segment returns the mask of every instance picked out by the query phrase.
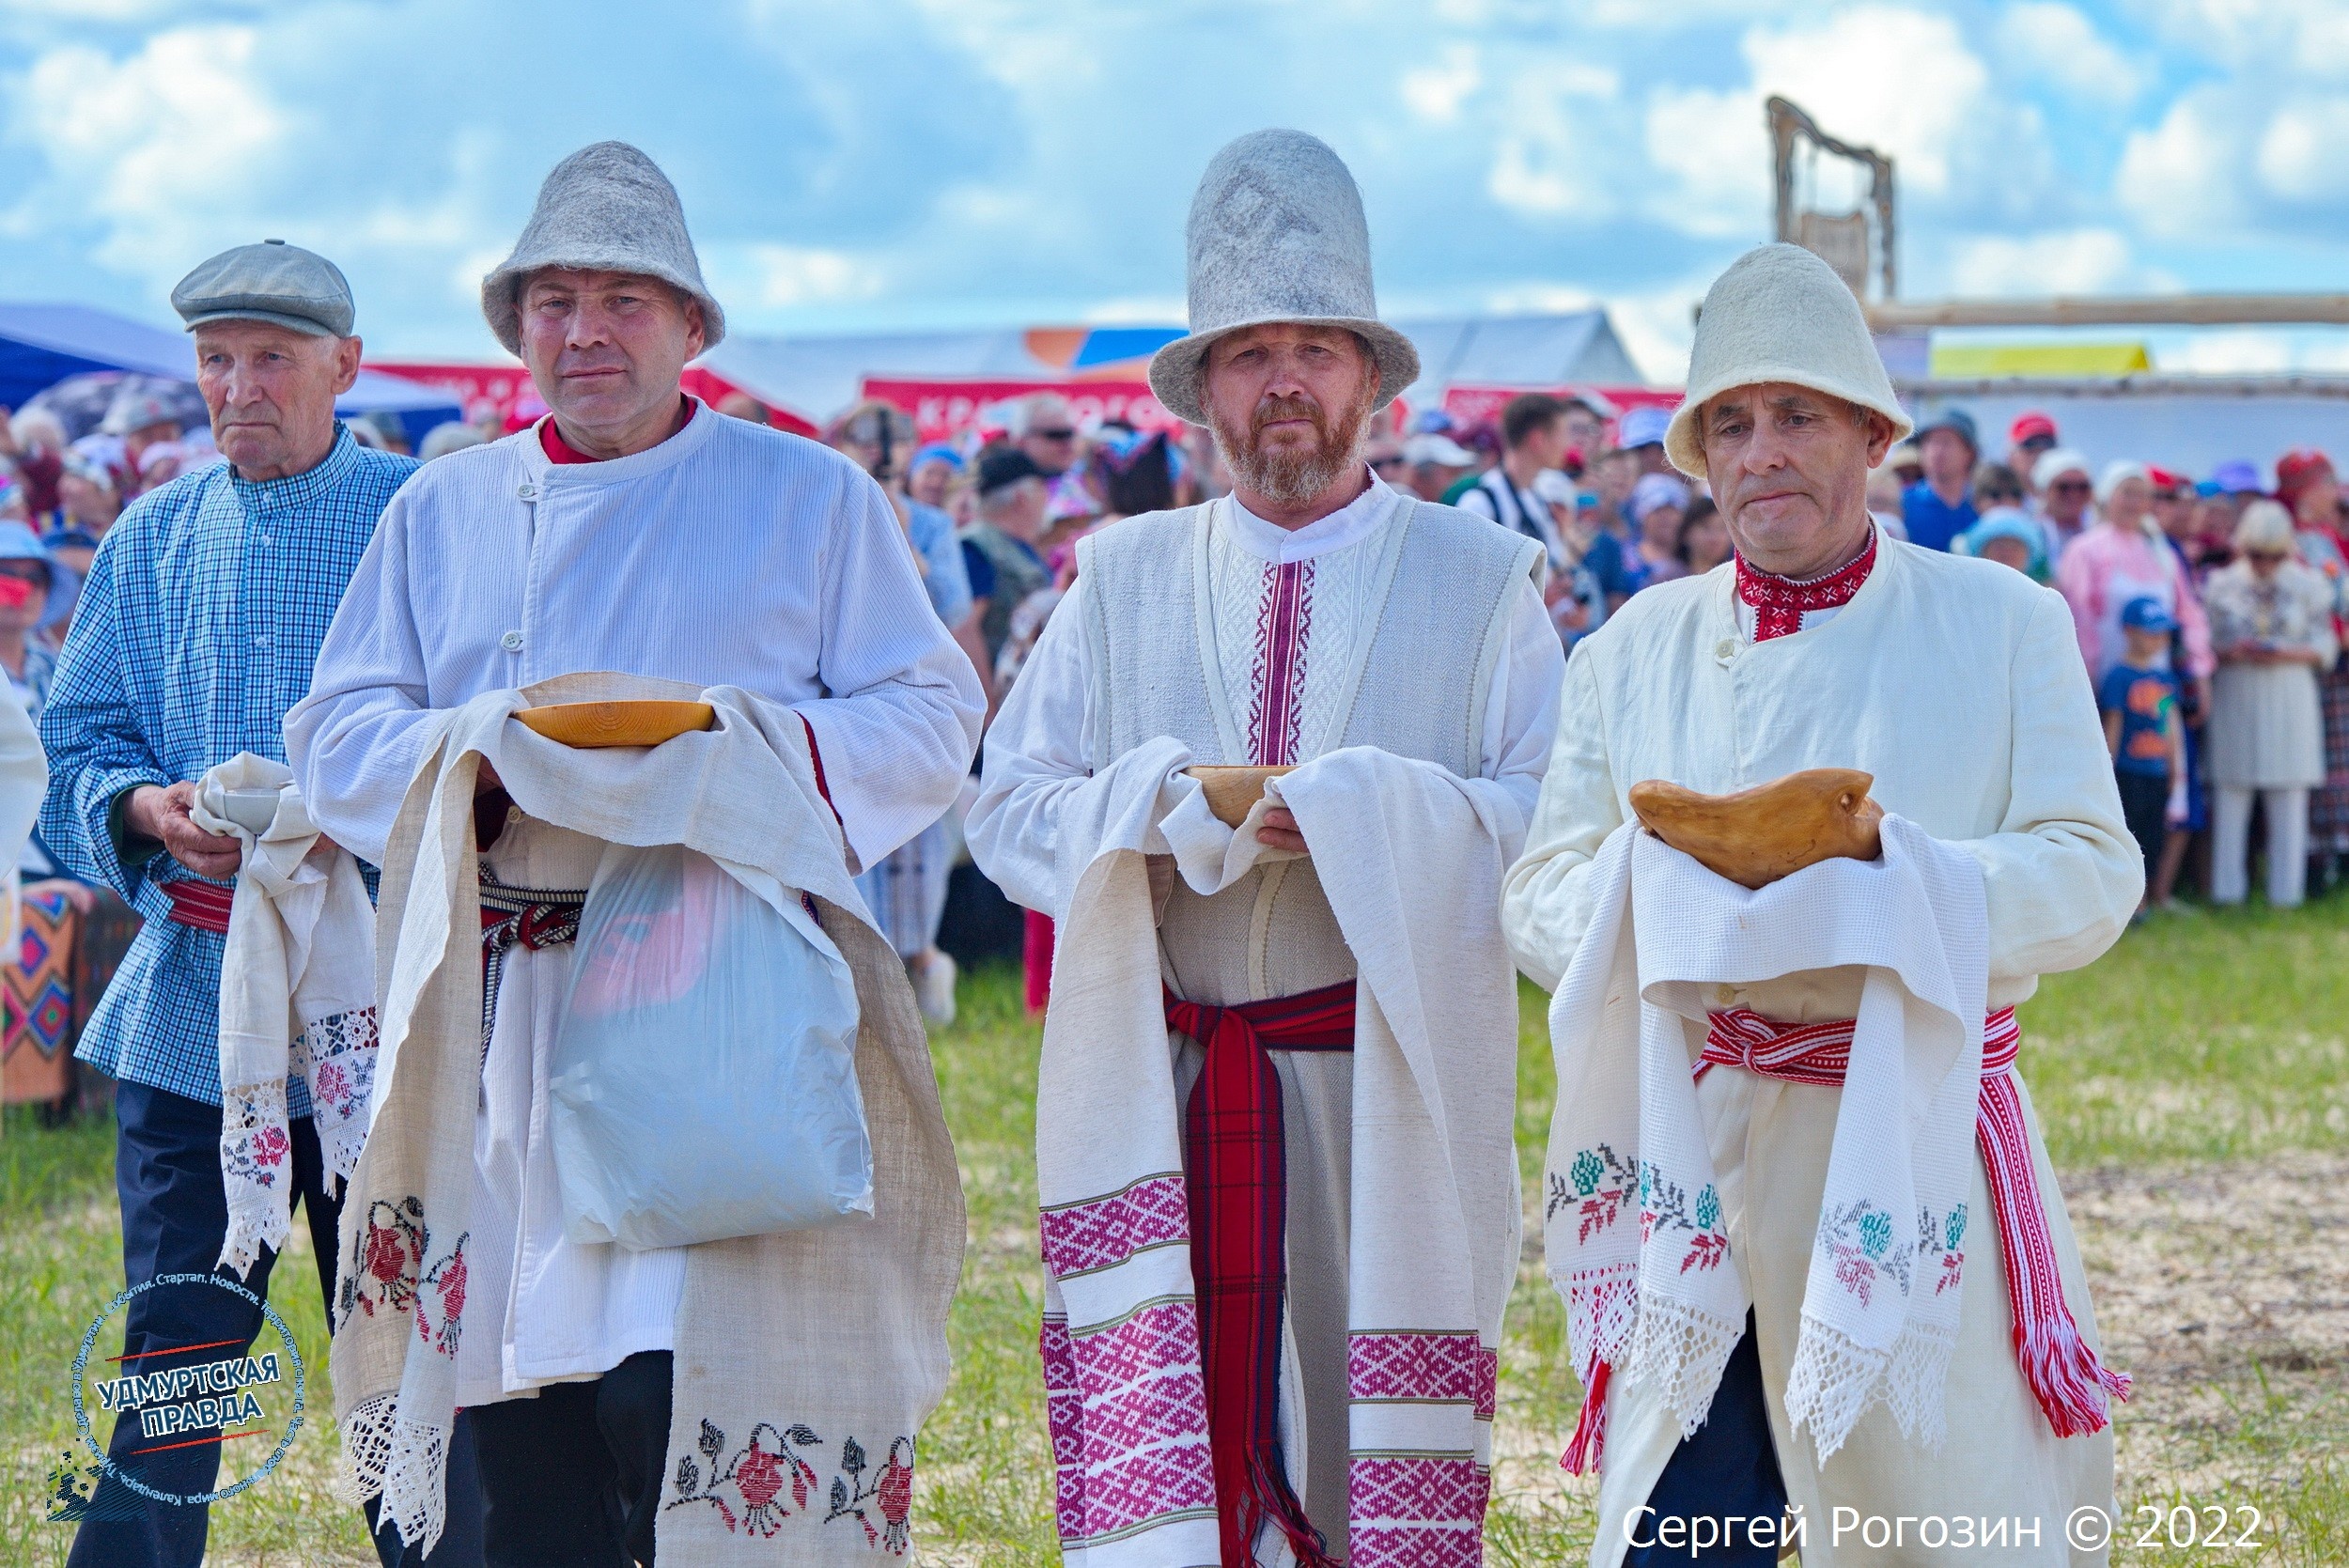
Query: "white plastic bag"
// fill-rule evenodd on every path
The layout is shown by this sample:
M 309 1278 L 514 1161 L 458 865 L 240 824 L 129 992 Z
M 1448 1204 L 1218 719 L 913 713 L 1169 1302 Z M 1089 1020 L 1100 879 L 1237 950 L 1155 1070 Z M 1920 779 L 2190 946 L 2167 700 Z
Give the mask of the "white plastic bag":
M 859 1017 L 852 975 L 802 907 L 775 908 L 704 856 L 677 846 L 612 846 L 604 852 L 583 906 L 565 1009 L 550 1068 L 550 1126 L 568 1236 L 647 1250 L 826 1225 L 872 1211 L 872 1157 L 853 1061 Z

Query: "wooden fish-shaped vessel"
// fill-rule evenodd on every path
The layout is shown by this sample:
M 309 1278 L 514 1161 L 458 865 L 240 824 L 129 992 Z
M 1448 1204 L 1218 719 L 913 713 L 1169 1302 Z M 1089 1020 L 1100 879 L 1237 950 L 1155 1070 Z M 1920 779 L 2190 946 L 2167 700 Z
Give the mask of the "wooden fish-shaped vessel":
M 1227 826 L 1237 828 L 1263 795 L 1266 781 L 1295 770 L 1287 766 L 1251 766 L 1196 765 L 1184 769 L 1188 775 L 1199 781 L 1211 814 Z
M 1819 768 L 1798 771 L 1731 795 L 1707 795 L 1664 780 L 1645 780 L 1629 790 L 1630 804 L 1644 828 L 1725 878 L 1756 890 L 1817 862 L 1834 857 L 1871 861 L 1880 854 L 1883 809 L 1869 797 L 1873 775 L 1854 769 Z

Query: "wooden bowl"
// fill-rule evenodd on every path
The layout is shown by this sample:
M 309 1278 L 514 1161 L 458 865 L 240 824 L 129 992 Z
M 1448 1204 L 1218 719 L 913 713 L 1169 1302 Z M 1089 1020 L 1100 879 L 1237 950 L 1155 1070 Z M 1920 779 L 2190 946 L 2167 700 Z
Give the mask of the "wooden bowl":
M 684 734 L 714 728 L 715 713 L 710 703 L 658 700 L 559 704 L 519 710 L 512 717 L 538 735 L 572 748 L 652 747 Z
M 1730 795 L 1705 795 L 1660 779 L 1634 784 L 1628 795 L 1635 814 L 1647 830 L 1724 877 L 1754 890 L 1829 857 L 1875 860 L 1879 855 L 1882 808 L 1868 796 L 1874 776 L 1857 769 L 1807 769 Z
M 1220 821 L 1237 829 L 1264 794 L 1265 781 L 1294 771 L 1292 767 L 1199 765 L 1185 768 L 1186 773 L 1201 783 L 1209 809 Z

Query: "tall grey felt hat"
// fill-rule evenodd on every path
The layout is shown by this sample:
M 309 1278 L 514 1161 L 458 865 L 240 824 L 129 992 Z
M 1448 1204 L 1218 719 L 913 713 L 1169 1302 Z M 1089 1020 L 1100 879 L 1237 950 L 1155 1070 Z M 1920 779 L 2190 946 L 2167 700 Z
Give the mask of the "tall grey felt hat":
M 1896 442 L 1909 434 L 1914 423 L 1898 401 L 1856 296 L 1828 263 L 1805 248 L 1783 242 L 1758 246 L 1740 256 L 1713 283 L 1703 303 L 1693 338 L 1685 398 L 1672 416 L 1663 440 L 1667 458 L 1683 474 L 1703 478 L 1707 471 L 1698 422 L 1703 405 L 1725 390 L 1771 382 L 1795 383 L 1876 411 L 1891 421 Z
M 578 149 L 556 164 L 542 185 L 533 212 L 509 256 L 482 280 L 482 306 L 493 333 L 508 351 L 521 354 L 519 293 L 531 274 L 547 267 L 591 270 L 655 276 L 698 301 L 704 313 L 705 349 L 716 346 L 725 334 L 723 311 L 705 285 L 678 196 L 673 185 L 647 155 L 627 143 L 607 140 Z
M 1208 425 L 1203 396 L 1206 352 L 1218 339 L 1246 327 L 1275 321 L 1347 327 L 1368 342 L 1379 369 L 1379 387 L 1373 408 L 1384 408 L 1419 376 L 1419 357 L 1408 338 L 1377 319 L 1367 228 L 1359 190 L 1344 163 L 1327 144 L 1300 131 L 1269 129 L 1240 136 L 1211 158 L 1193 198 L 1187 224 L 1189 335 L 1162 347 L 1152 358 L 1148 378 L 1159 403 L 1190 425 Z

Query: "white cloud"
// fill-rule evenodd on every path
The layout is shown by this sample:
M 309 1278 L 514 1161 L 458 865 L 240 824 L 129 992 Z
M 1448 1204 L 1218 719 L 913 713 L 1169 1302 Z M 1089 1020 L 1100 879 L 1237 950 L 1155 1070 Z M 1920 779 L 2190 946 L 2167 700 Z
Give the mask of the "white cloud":
M 1766 233 L 1771 195 L 1769 143 L 1763 104 L 1772 93 L 1792 100 L 1830 136 L 1890 155 L 1911 235 L 1921 210 L 1982 221 L 2044 217 L 2054 175 L 2044 123 L 2035 107 L 1994 89 L 1990 70 L 1949 17 L 1882 4 L 1865 4 L 1843 11 L 1750 26 L 1739 43 L 1750 74 L 1746 85 L 1724 89 L 1662 85 L 1650 92 L 1642 122 L 1644 152 L 1657 179 L 1643 191 L 1642 210 L 1686 233 L 1709 239 Z M 1823 154 L 1801 164 L 1817 185 L 1797 190 L 1801 199 L 1824 211 L 1858 210 L 1867 202 L 1869 179 L 1862 166 Z
M 1761 236 L 1770 221 L 1769 146 L 1759 92 L 1665 87 L 1651 93 L 1642 120 L 1644 150 L 1649 163 L 1667 179 L 1651 187 L 1644 209 L 1650 215 L 1684 232 L 1709 237 Z
M 2300 98 L 2279 105 L 2258 140 L 2252 164 L 2263 189 L 2281 201 L 2323 206 L 2349 196 L 2349 160 L 2343 157 L 2349 147 L 2349 97 Z
M 1962 241 L 1955 247 L 1952 267 L 1952 291 L 1963 296 L 2044 296 L 2051 294 L 2092 294 L 2143 287 L 2146 280 L 2137 267 L 2129 240 L 2111 228 L 2084 228 L 2022 237 L 1983 237 Z
M 1445 45 L 1438 63 L 1408 70 L 1400 80 L 1400 92 L 1406 106 L 1420 121 L 1445 126 L 1457 119 L 1463 101 L 1482 85 L 1483 75 L 1476 49 L 1467 43 L 1454 42 Z
M 2019 76 L 2047 82 L 2077 97 L 2118 108 L 2134 102 L 2147 86 L 2151 72 L 2147 63 L 2123 52 L 2105 37 L 2082 11 L 2059 0 L 2024 0 L 2006 8 L 1998 21 L 1996 37 L 2005 68 Z
M 2349 92 L 2303 86 L 2284 88 L 2248 79 L 2201 85 L 2177 100 L 2157 125 L 2130 133 L 2116 173 L 2113 193 L 2120 203 L 2148 232 L 2177 240 L 2205 240 L 2221 235 L 2238 241 L 2263 234 L 2286 236 L 2304 243 L 2311 238 L 2338 236 L 2349 217 Z
M 101 259 L 131 271 L 148 271 L 162 252 L 195 253 L 239 223 L 243 203 L 305 127 L 270 96 L 253 68 L 258 35 L 250 25 L 207 25 L 162 32 L 119 62 L 92 48 L 70 44 L 38 56 L 18 80 L 11 130 L 35 148 L 54 177 L 37 199 L 70 193 L 73 206 L 106 219 L 112 231 L 101 248 Z M 176 279 L 186 264 L 176 260 L 161 269 Z
M 841 250 L 768 242 L 755 242 L 736 248 L 734 254 L 719 249 L 711 259 L 713 288 L 735 273 L 742 273 L 757 306 L 778 310 L 870 300 L 881 292 L 884 281 L 882 271 L 871 258 L 853 256 Z
M 2245 149 L 2242 123 L 2219 90 L 2208 87 L 2192 90 L 2176 101 L 2156 126 L 2133 132 L 2127 138 L 2115 177 L 2114 194 L 2122 206 L 2151 234 L 2184 239 L 2241 225 L 2246 219 L 2241 169 Z
M 1572 217 L 1588 222 L 1610 215 L 1615 205 L 1601 165 L 1607 140 L 1603 128 L 1618 112 L 1619 78 L 1613 70 L 1571 59 L 1545 59 L 1527 65 L 1510 85 L 1501 119 L 1498 144 L 1487 177 L 1486 193 L 1501 206 L 1522 216 L 1540 218 Z
M 1963 137 L 1980 137 L 1991 107 L 1985 101 L 1989 73 L 1950 18 L 1871 4 L 1779 33 L 1754 29 L 1743 42 L 1758 92 L 1785 95 L 1805 109 L 1828 133 L 1890 153 L 1898 161 L 1900 180 L 1909 190 L 1937 196 L 1950 189 L 1952 147 Z
M 1183 323 L 1187 318 L 1188 298 L 1179 292 L 1119 297 L 1099 301 L 1079 313 L 1085 324 L 1123 326 L 1127 325 L 1163 326 Z
M 2282 76 L 2334 78 L 2349 76 L 2349 10 L 2334 0 L 2147 0 L 2143 7 L 2168 40 L 2185 56 L 2267 79 Z

